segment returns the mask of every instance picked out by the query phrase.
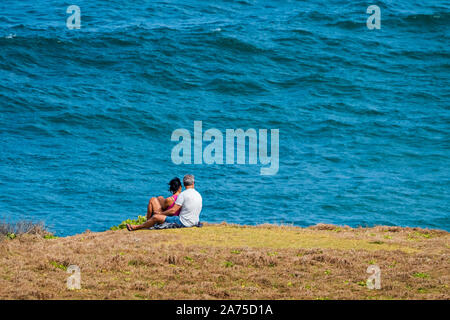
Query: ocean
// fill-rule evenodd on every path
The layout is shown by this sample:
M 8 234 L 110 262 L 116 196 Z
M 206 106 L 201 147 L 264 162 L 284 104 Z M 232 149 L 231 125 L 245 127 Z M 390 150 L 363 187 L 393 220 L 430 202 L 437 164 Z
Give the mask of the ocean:
M 450 230 L 450 2 L 446 1 L 281 1 L 142 1 L 50 1 L 2 0 L 0 4 L 0 218 L 9 221 L 27 220 L 42 221 L 59 236 L 72 235 L 86 230 L 103 231 L 123 220 L 145 214 L 148 201 L 152 196 L 169 196 L 167 183 L 174 177 L 195 174 L 196 187 L 203 197 L 202 221 L 257 225 L 267 223 L 307 226 L 322 223 L 353 226 L 395 225 Z M 174 164 L 172 153 L 177 142 L 171 140 L 174 130 L 183 129 L 194 134 L 194 121 L 202 121 L 203 132 L 214 127 L 225 135 L 227 129 L 279 130 L 278 170 L 269 176 L 261 174 L 262 163 L 193 163 Z M 380 8 L 380 28 L 370 29 L 367 24 L 370 4 Z M 79 7 L 79 29 L 71 17 L 70 4 Z

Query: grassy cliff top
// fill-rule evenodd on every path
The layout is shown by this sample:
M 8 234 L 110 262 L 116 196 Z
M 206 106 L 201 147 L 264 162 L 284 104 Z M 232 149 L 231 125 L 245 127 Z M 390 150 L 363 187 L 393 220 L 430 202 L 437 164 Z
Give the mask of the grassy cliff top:
M 364 299 L 449 299 L 450 264 L 449 257 L 450 250 L 449 233 L 444 231 L 413 228 L 389 227 L 359 228 L 339 227 L 331 225 L 319 225 L 307 228 L 266 225 L 259 226 L 215 225 L 207 224 L 202 228 L 191 228 L 129 232 L 125 230 L 110 231 L 95 233 L 90 232 L 63 238 L 55 238 L 26 234 L 0 241 L 0 299 Z M 66 285 L 68 265 L 77 265 L 81 271 L 81 290 L 68 290 Z M 381 290 L 369 289 L 365 282 L 370 275 L 366 272 L 368 265 L 378 265 L 381 270 Z

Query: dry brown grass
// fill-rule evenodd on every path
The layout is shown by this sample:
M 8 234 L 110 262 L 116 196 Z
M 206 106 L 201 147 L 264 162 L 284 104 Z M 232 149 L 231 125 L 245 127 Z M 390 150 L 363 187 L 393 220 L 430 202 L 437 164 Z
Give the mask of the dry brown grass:
M 444 231 L 393 227 L 353 228 L 322 225 L 306 228 L 267 225 L 255 227 L 220 224 L 198 228 L 129 232 L 125 230 L 83 234 L 59 239 L 45 239 L 36 235 L 22 235 L 12 240 L 0 241 L 0 299 L 449 299 L 449 233 Z M 81 269 L 82 290 L 67 290 L 66 285 L 67 273 L 65 269 L 70 264 L 78 265 Z M 381 290 L 370 290 L 364 285 L 368 276 L 366 269 L 371 264 L 377 264 L 381 269 Z

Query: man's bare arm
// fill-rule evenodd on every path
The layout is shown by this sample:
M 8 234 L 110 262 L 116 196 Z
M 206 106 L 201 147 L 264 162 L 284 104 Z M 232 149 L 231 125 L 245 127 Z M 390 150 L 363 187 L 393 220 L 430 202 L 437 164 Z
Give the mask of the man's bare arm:
M 164 215 L 169 216 L 173 216 L 181 207 L 181 206 L 175 203 L 173 207 L 167 210 L 162 212 L 161 214 Z

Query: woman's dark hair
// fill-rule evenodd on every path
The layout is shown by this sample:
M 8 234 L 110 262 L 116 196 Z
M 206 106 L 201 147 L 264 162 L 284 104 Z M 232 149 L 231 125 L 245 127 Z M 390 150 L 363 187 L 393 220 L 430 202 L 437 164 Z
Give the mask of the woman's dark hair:
M 181 186 L 181 182 L 179 178 L 178 177 L 174 177 L 168 184 L 169 184 L 169 191 L 173 193 L 173 194 L 177 192 Z

